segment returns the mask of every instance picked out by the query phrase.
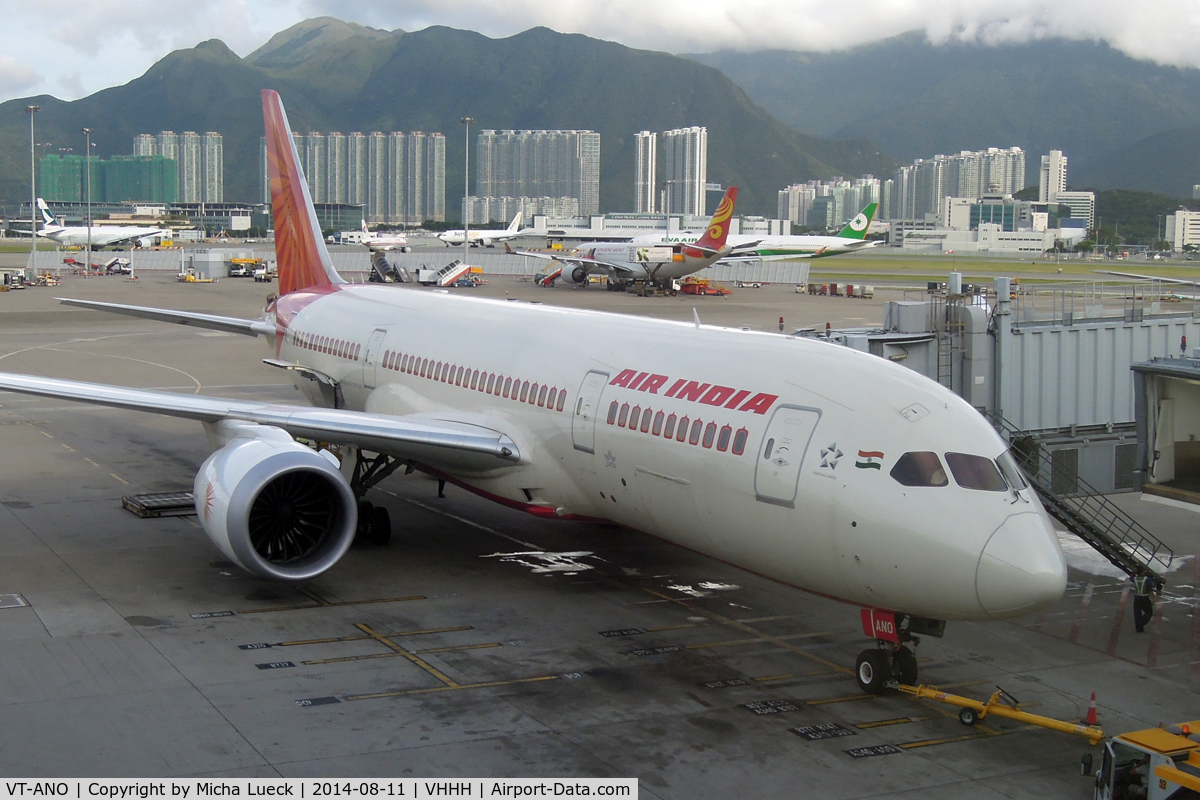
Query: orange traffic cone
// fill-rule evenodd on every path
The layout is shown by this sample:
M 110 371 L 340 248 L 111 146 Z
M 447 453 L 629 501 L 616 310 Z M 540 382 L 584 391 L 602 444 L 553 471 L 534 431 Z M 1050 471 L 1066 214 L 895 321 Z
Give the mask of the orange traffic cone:
M 1098 724 L 1096 706 L 1096 697 L 1095 692 L 1092 692 L 1088 710 L 1084 722 L 1088 725 L 1094 726 Z

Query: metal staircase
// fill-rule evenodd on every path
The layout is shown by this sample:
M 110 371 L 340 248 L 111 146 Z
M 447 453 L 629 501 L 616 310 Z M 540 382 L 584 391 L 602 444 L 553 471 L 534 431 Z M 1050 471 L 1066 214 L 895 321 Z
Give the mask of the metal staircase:
M 1048 512 L 1069 531 L 1079 537 L 1125 573 L 1132 576 L 1144 570 L 1162 586 L 1162 572 L 1170 567 L 1174 552 L 1161 541 L 1081 478 L 1073 474 L 1070 480 L 1055 479 L 1053 458 L 1033 437 L 1018 429 L 1002 417 L 988 416 L 1004 440 L 1009 442 L 1013 455 Z

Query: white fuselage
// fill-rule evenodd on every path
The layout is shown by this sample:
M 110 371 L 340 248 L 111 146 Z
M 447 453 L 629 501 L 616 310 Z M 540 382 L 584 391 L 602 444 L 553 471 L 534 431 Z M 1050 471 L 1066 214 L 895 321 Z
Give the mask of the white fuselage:
M 942 619 L 1005 617 L 1033 611 L 1061 597 L 1067 572 L 1053 527 L 1030 490 L 986 491 L 947 486 L 902 486 L 889 472 L 903 453 L 925 451 L 999 457 L 1006 446 L 978 413 L 946 388 L 888 361 L 823 342 L 776 335 L 391 287 L 354 286 L 327 293 L 286 295 L 277 302 L 280 359 L 302 363 L 339 380 L 348 408 L 391 414 L 420 414 L 496 427 L 515 439 L 523 460 L 485 473 L 449 475 L 478 492 L 537 513 L 612 520 L 787 583 L 858 604 Z M 317 405 L 325 404 L 317 384 L 297 377 L 297 386 Z M 359 346 L 358 360 L 323 352 L 339 342 Z M 689 426 L 683 439 L 663 435 L 669 420 L 677 432 L 685 417 Z
M 122 226 L 92 226 L 90 241 L 92 247 L 103 247 L 121 243 L 132 242 L 142 239 L 149 239 L 169 233 L 166 229 Z M 89 239 L 87 226 L 53 228 L 39 231 L 38 235 L 50 239 L 63 246 L 87 246 Z
M 373 250 L 380 250 L 401 249 L 408 246 L 407 240 L 404 236 L 392 233 L 383 233 L 369 232 L 364 234 L 362 244 Z
M 598 262 L 595 267 L 596 272 L 608 271 L 604 264 L 617 265 L 635 278 L 650 278 L 659 281 L 681 278 L 699 271 L 719 260 L 726 253 L 708 253 L 677 244 L 673 245 L 670 260 L 647 260 L 656 255 L 653 251 L 664 249 L 661 242 L 658 247 L 629 243 L 590 242 L 578 246 L 571 251 L 573 255 Z M 570 274 L 575 267 L 567 264 L 564 268 L 564 273 Z
M 727 244 L 736 255 L 743 256 L 753 255 L 780 258 L 788 256 L 799 258 L 821 257 L 870 248 L 877 243 L 872 240 L 865 240 L 836 236 L 800 235 L 774 236 L 759 236 L 740 234 L 728 236 Z M 669 233 L 638 236 L 632 242 L 644 246 L 657 244 L 694 243 L 703 235 L 703 231 L 678 231 Z
M 471 229 L 469 232 L 470 246 L 490 245 L 494 243 L 507 241 L 516 237 L 516 232 L 505 229 L 483 229 L 479 230 Z M 464 241 L 464 229 L 446 231 L 439 235 L 438 239 L 449 245 L 462 245 Z

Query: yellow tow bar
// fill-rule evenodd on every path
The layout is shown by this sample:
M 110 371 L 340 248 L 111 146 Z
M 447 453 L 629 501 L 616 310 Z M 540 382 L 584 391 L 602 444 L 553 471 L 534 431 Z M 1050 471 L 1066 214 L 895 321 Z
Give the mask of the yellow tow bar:
M 1019 703 L 1011 695 L 999 688 L 986 703 L 967 697 L 951 694 L 930 686 L 912 686 L 900 684 L 896 688 L 901 692 L 922 699 L 929 699 L 960 707 L 959 719 L 965 724 L 971 726 L 990 714 L 1086 738 L 1093 746 L 1105 738 L 1102 730 L 1096 726 L 1071 723 L 1033 714 L 1020 710 Z

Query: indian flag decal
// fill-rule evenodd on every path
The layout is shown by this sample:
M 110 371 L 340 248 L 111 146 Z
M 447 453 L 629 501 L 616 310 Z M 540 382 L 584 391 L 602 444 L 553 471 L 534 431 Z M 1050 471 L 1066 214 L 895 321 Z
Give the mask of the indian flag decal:
M 884 458 L 884 453 L 879 451 L 868 451 L 858 450 L 858 459 L 855 464 L 856 468 L 863 469 L 870 469 L 881 470 L 880 459 Z

